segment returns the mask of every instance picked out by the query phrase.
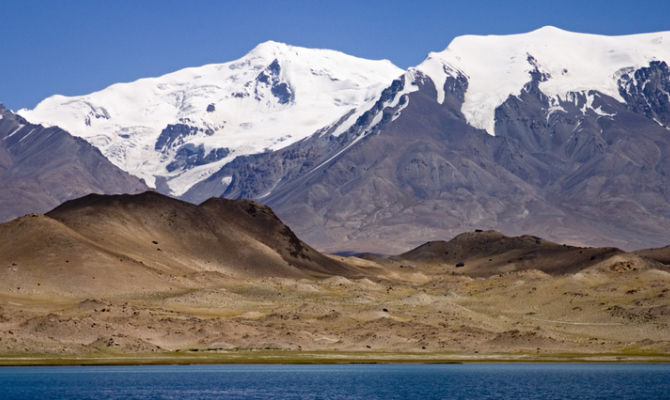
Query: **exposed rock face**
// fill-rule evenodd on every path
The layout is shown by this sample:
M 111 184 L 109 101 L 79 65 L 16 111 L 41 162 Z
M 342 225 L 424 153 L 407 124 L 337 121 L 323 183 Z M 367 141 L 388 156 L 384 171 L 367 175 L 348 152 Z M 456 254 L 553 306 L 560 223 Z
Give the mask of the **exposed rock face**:
M 670 71 L 666 62 L 658 61 L 653 61 L 648 68 L 643 68 L 622 75 L 619 81 L 620 88 L 619 92 L 628 104 L 630 109 L 635 112 L 646 116 L 655 120 L 659 123 L 667 127 L 670 123 Z
M 74 137 L 57 127 L 45 128 L 40 125 L 32 125 L 19 116 L 14 114 L 0 105 L 0 192 L 0 221 L 4 221 L 29 213 L 44 212 L 68 200 L 91 193 L 134 193 L 147 190 L 143 182 L 121 170 L 106 159 L 99 150 L 80 138 Z
M 162 130 L 155 144 L 154 149 L 158 151 L 165 151 L 170 148 L 177 147 L 183 144 L 188 136 L 192 136 L 197 134 L 199 130 L 197 127 L 192 127 L 186 124 L 168 124 L 165 129 Z
M 293 90 L 288 83 L 282 81 L 280 76 L 281 68 L 277 59 L 274 59 L 270 65 L 263 71 L 258 74 L 257 81 L 258 83 L 269 87 L 272 94 L 277 100 L 279 104 L 286 104 L 292 102 L 294 99 L 294 95 Z
M 548 77 L 529 55 L 530 79 L 517 96 L 511 96 L 495 110 L 495 137 L 469 125 L 460 110 L 469 82 L 463 75 L 446 79 L 442 104 L 435 101 L 436 91 L 433 81 L 418 72 L 409 73 L 386 90 L 377 104 L 346 133 L 336 137 L 323 132 L 279 151 L 238 159 L 187 194 L 194 200 L 218 186 L 222 196 L 256 198 L 271 205 L 306 240 L 323 249 L 398 252 L 427 240 L 450 237 L 458 232 L 477 228 L 496 229 L 509 234 L 529 233 L 572 244 L 604 245 L 611 244 L 627 249 L 664 245 L 670 235 L 670 131 L 663 126 L 668 110 L 666 93 L 669 83 L 666 63 L 658 62 L 621 76 L 620 90 L 627 104 L 596 91 L 574 92 L 562 99 L 549 98 L 538 87 Z
M 206 153 L 203 145 L 196 146 L 190 143 L 187 143 L 179 148 L 176 153 L 173 161 L 166 167 L 169 172 L 173 171 L 177 169 L 187 169 L 219 160 L 225 158 L 230 152 L 230 150 L 226 148 L 213 149 Z

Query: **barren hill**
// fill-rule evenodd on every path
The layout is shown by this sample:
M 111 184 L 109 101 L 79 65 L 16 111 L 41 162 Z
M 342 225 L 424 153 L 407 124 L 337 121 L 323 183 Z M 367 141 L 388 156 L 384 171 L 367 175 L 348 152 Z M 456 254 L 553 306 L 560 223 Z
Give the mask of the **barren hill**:
M 473 276 L 488 276 L 499 273 L 531 269 L 535 269 L 554 275 L 574 273 L 625 252 L 615 248 L 585 248 L 558 244 L 533 236 L 508 237 L 499 232 L 491 230 L 485 232 L 479 231 L 460 234 L 449 241 L 431 241 L 395 257 L 396 259 L 445 266 L 450 270 L 457 270 L 461 273 Z
M 67 202 L 45 215 L 34 214 L 0 225 L 0 262 L 9 267 L 0 271 L 4 289 L 13 293 L 51 293 L 69 296 L 151 293 L 212 285 L 232 278 L 272 276 L 296 278 L 336 274 L 349 276 L 357 273 L 354 269 L 321 254 L 304 243 L 266 207 L 252 201 L 213 199 L 197 206 L 151 192 L 136 195 L 90 195 Z

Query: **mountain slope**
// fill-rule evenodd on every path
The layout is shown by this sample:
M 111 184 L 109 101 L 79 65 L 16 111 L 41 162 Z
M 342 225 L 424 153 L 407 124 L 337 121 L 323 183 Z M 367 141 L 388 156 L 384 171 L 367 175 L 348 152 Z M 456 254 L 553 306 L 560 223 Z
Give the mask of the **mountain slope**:
M 223 196 L 257 198 L 268 204 L 303 237 L 321 249 L 398 252 L 418 244 L 478 228 L 494 229 L 510 234 L 529 233 L 557 241 L 590 246 L 614 245 L 626 249 L 663 246 L 670 233 L 670 132 L 667 127 L 670 110 L 670 55 L 662 44 L 670 40 L 670 32 L 613 38 L 575 34 L 548 27 L 524 35 L 456 39 L 444 53 L 434 55 L 393 82 L 349 130 L 336 136 L 321 133 L 283 149 L 259 155 L 239 158 L 186 193 L 185 199 L 199 199 L 216 191 Z M 492 100 L 493 129 L 468 110 L 475 94 L 481 99 L 476 108 L 483 111 Z M 573 54 L 611 55 L 599 60 L 589 74 L 581 70 L 589 64 L 574 64 Z M 498 84 L 490 80 L 491 98 L 485 96 L 480 81 L 482 70 L 490 70 L 506 91 L 498 93 Z M 487 60 L 501 61 L 499 53 L 486 54 L 493 45 L 511 52 L 503 65 L 489 64 Z M 465 64 L 447 63 L 452 59 Z
M 57 127 L 47 128 L 29 123 L 0 105 L 0 187 L 0 221 L 5 221 L 27 213 L 44 212 L 63 202 L 92 192 L 103 193 L 136 193 L 147 189 L 143 182 L 119 169 L 108 161 L 97 149 L 81 139 L 74 137 Z
M 649 258 L 659 262 L 666 265 L 670 265 L 670 245 L 661 248 L 649 249 L 640 250 L 636 252 L 637 255 Z
M 44 100 L 34 110 L 20 110 L 20 114 L 30 121 L 59 126 L 95 145 L 116 165 L 165 193 L 179 195 L 236 157 L 284 147 L 326 127 L 342 124 L 341 130 L 355 121 L 355 112 L 360 106 L 375 101 L 382 89 L 403 72 L 386 60 L 374 61 L 361 59 L 330 50 L 308 49 L 272 42 L 264 42 L 240 59 L 232 62 L 185 69 L 159 77 L 118 84 L 88 95 L 72 97 L 53 96 Z

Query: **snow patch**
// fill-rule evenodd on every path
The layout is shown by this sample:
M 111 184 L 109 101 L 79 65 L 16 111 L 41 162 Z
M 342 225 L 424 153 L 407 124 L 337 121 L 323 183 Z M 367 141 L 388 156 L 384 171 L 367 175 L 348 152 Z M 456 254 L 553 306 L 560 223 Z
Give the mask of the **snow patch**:
M 608 117 L 612 117 L 616 115 L 615 113 L 611 114 L 606 112 L 601 109 L 601 107 L 595 107 L 594 108 L 593 103 L 595 99 L 595 95 L 591 93 L 589 93 L 585 95 L 586 97 L 586 101 L 585 108 L 589 110 L 591 110 L 595 113 L 600 116 Z M 584 109 L 583 113 L 585 114 L 586 112 Z
M 24 127 L 26 125 L 20 124 L 4 138 L 6 139 L 12 136 Z
M 24 141 L 27 137 L 31 135 L 35 130 L 35 128 L 32 128 L 31 130 L 22 137 L 21 138 L 19 141 L 20 142 Z

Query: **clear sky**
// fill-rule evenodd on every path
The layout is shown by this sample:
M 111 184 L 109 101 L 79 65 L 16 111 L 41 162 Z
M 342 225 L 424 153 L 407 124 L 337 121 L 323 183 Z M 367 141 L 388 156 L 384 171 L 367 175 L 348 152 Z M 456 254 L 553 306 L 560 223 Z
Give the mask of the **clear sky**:
M 566 30 L 606 34 L 626 34 L 670 30 L 670 0 L 581 0 L 531 1 L 511 0 L 489 1 L 475 0 L 443 1 L 347 0 L 310 1 L 204 0 L 89 0 L 85 1 L 49 0 L 1 0 L 0 8 L 0 101 L 12 109 L 35 106 L 40 100 L 53 94 L 75 95 L 88 93 L 118 82 L 130 81 L 143 77 L 156 76 L 185 67 L 224 62 L 239 58 L 260 42 L 273 40 L 300 46 L 336 49 L 356 56 L 375 59 L 385 58 L 404 68 L 420 63 L 429 51 L 442 51 L 454 37 L 465 34 L 502 34 L 528 32 L 544 25 L 553 25 Z

